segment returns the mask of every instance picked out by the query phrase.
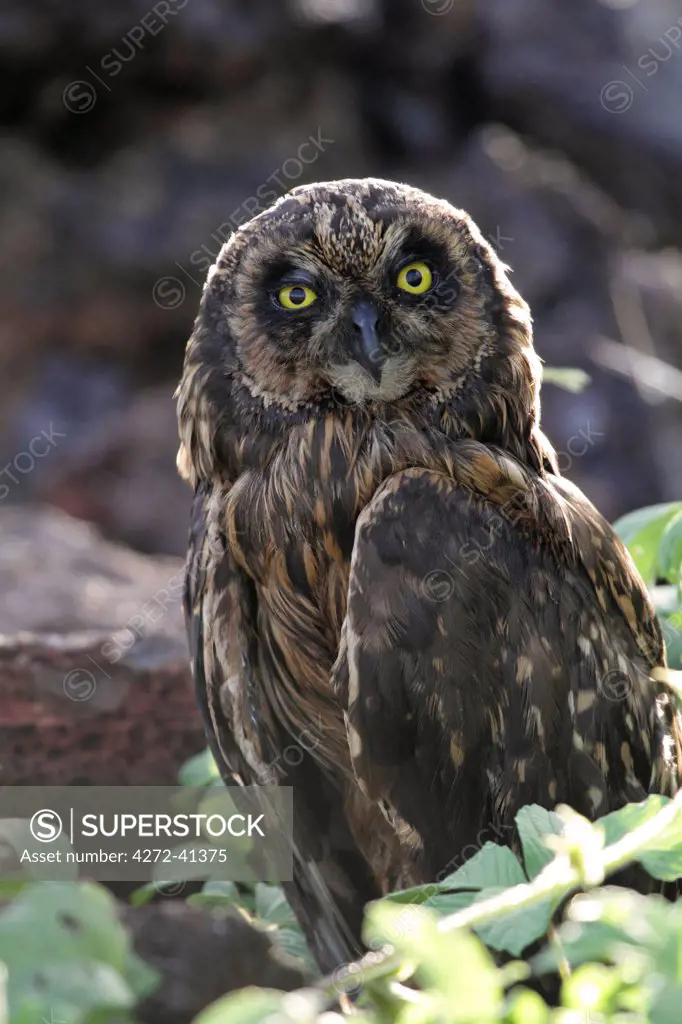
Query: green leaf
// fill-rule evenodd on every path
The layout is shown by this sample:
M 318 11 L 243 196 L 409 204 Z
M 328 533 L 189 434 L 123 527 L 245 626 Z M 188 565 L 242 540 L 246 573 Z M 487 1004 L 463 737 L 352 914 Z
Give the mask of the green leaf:
M 200 892 L 188 896 L 186 902 L 191 905 L 206 908 L 223 908 L 227 909 L 240 907 L 243 903 L 242 895 L 233 881 L 211 880 L 205 883 Z
M 662 613 L 657 607 L 657 613 L 659 617 L 666 645 L 668 664 L 670 668 L 678 671 L 682 669 L 682 612 L 678 610 L 671 614 Z
M 643 853 L 637 858 L 648 873 L 657 879 L 665 881 L 674 881 L 682 877 L 682 824 L 679 814 L 676 822 L 672 825 Z
M 438 929 L 438 916 L 422 907 L 412 907 L 408 927 L 400 917 L 405 911 L 386 900 L 370 904 L 365 923 L 365 938 L 370 946 L 377 941 L 388 941 L 414 965 L 416 977 L 426 992 L 436 996 L 429 1003 L 434 1015 L 423 1020 L 447 1020 L 449 1024 L 472 1024 L 498 1020 L 502 994 L 501 977 L 487 951 L 475 937 L 464 931 L 443 932 Z
M 422 904 L 428 902 L 445 888 L 444 882 L 434 882 L 417 886 L 387 894 L 384 899 L 394 903 L 416 905 Z
M 255 915 L 262 920 L 281 926 L 296 923 L 296 918 L 281 887 L 258 882 L 255 892 Z
M 159 891 L 158 886 L 152 882 L 148 882 L 134 890 L 129 896 L 129 902 L 132 907 L 137 908 L 145 905 L 150 902 Z
M 293 927 L 284 926 L 278 928 L 272 937 L 276 946 L 287 956 L 295 960 L 298 967 L 305 971 L 306 975 L 313 978 L 319 977 L 320 973 L 315 961 L 309 949 L 304 935 L 299 926 Z
M 682 1005 L 682 986 L 668 982 L 661 987 L 660 979 L 656 979 L 654 974 L 652 980 L 654 984 L 658 983 L 655 991 L 652 996 L 649 1008 L 649 1019 L 652 1024 L 680 1024 L 680 1009 Z
M 604 831 L 606 847 L 613 844 L 638 827 L 655 816 L 664 806 L 670 802 L 669 798 L 655 794 L 649 796 L 646 800 L 636 803 L 631 803 L 622 808 L 599 819 L 597 823 Z
M 479 937 L 491 948 L 501 952 L 507 952 L 518 957 L 528 946 L 546 934 L 557 902 L 546 899 L 539 903 L 529 907 L 502 914 L 496 919 L 484 925 L 474 928 Z M 480 891 L 473 902 L 481 902 L 503 891 L 503 888 L 492 888 Z
M 477 897 L 478 892 L 474 891 L 463 891 L 459 892 L 448 892 L 436 894 L 422 904 L 425 908 L 434 910 L 441 916 L 446 916 L 471 905 Z
M 533 878 L 554 858 L 555 854 L 546 844 L 546 837 L 552 835 L 563 835 L 565 831 L 565 824 L 558 815 L 537 805 L 529 805 L 521 808 L 515 819 L 521 841 L 526 872 L 529 878 Z
M 591 383 L 591 378 L 588 373 L 578 368 L 569 368 L 543 367 L 543 383 L 551 383 L 573 393 L 579 393 L 585 390 L 587 386 Z
M 270 936 L 277 947 L 289 956 L 293 957 L 299 962 L 299 966 L 311 974 L 318 975 L 318 970 L 311 956 L 304 936 L 297 919 L 281 887 L 258 882 L 255 892 L 254 916 L 256 925 L 269 924 Z
M 638 852 L 637 859 L 654 878 L 666 881 L 672 881 L 682 877 L 682 811 L 678 811 L 671 823 Z M 645 801 L 629 805 L 600 819 L 598 823 L 604 830 L 607 845 L 613 843 L 645 822 L 653 818 L 670 802 L 669 798 L 658 795 L 650 795 Z
M 158 975 L 139 960 L 132 950 L 127 934 L 117 916 L 115 901 L 105 889 L 89 883 L 58 883 L 42 882 L 27 886 L 0 914 L 0 958 L 7 966 L 9 974 L 8 994 L 11 1020 L 20 1019 L 23 1013 L 33 1013 L 35 1020 L 59 1018 L 78 1024 L 97 1010 L 124 1011 L 132 1008 L 138 995 L 147 994 L 156 982 Z
M 682 511 L 682 502 L 671 502 L 652 506 L 634 511 L 621 518 L 614 524 L 614 528 L 628 548 L 639 571 L 646 583 L 651 584 L 655 583 L 658 574 L 659 558 L 659 548 L 663 534 L 669 522 Z
M 220 780 L 220 775 L 210 750 L 208 748 L 186 761 L 180 770 L 178 777 L 181 785 L 192 787 L 208 786 Z
M 459 869 L 445 878 L 441 884 L 443 889 L 481 889 L 495 887 L 504 888 L 521 883 L 527 880 L 519 861 L 508 847 L 488 842 Z
M 263 1024 L 281 1009 L 284 994 L 273 990 L 251 988 L 247 988 L 226 997 L 214 1003 L 206 1009 L 195 1019 L 194 1024 Z
M 554 968 L 563 956 L 574 966 L 591 961 L 622 962 L 630 967 L 633 963 L 633 949 L 637 951 L 641 970 L 642 956 L 649 957 L 661 972 L 669 971 L 674 978 L 679 966 L 679 934 L 682 923 L 682 905 L 672 905 L 658 896 L 643 896 L 626 889 L 609 886 L 573 897 L 567 908 L 566 919 L 558 931 L 559 945 L 543 951 L 533 959 L 531 965 L 536 973 L 544 973 Z
M 428 899 L 429 907 L 443 915 L 488 898 L 512 886 L 527 883 L 526 875 L 511 849 L 489 842 L 459 869 L 440 883 L 441 890 Z M 474 930 L 491 948 L 517 955 L 534 941 L 546 933 L 554 907 L 550 901 L 544 901 L 536 907 L 505 913 L 497 920 Z M 560 827 L 544 812 L 544 816 L 530 814 L 523 816 L 529 848 L 533 848 L 531 860 L 538 863 L 542 855 L 540 849 L 535 850 L 533 846 L 539 842 L 540 829 L 545 826 L 552 831 Z M 403 911 L 402 920 L 409 925 L 408 913 Z M 456 890 L 470 890 L 461 893 Z
M 512 993 L 505 1021 L 509 1024 L 550 1024 L 550 1017 L 549 1010 L 545 1002 L 539 994 L 526 988 L 519 988 Z
M 211 1005 L 194 1020 L 193 1024 L 315 1024 L 322 1009 L 324 1000 L 320 992 L 312 989 L 302 989 L 289 993 L 278 992 L 274 990 L 249 987 L 226 997 Z
M 613 1001 L 622 984 L 619 972 L 602 964 L 591 963 L 579 968 L 565 980 L 562 986 L 562 1005 L 582 1012 L 587 1011 L 587 1019 L 589 1022 L 591 1012 L 595 1016 L 606 1013 L 613 1008 Z
M 682 510 L 668 521 L 664 530 L 659 547 L 659 576 L 665 579 L 672 584 L 679 584 L 682 570 Z

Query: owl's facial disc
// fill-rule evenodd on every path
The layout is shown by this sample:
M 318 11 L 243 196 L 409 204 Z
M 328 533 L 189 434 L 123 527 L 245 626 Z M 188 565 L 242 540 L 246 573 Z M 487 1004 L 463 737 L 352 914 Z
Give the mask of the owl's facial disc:
M 351 404 L 394 401 L 405 394 L 414 383 L 421 339 L 410 325 L 421 322 L 431 286 L 437 280 L 437 273 L 424 261 L 408 260 L 403 256 L 388 267 L 370 267 L 361 274 L 341 274 L 301 252 L 292 256 L 290 264 L 274 265 L 265 280 L 270 312 L 265 315 L 271 328 L 269 335 L 280 338 L 279 351 L 294 362 L 300 373 L 306 366 L 324 390 L 325 385 Z

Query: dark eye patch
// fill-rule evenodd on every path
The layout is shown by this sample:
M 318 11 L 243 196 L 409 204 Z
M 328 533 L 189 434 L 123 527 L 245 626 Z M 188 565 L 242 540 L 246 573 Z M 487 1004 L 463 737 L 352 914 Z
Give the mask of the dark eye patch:
M 264 292 L 274 292 L 285 286 L 303 285 L 318 290 L 320 286 L 320 282 L 315 275 L 304 269 L 296 266 L 285 260 L 281 260 L 269 265 L 262 281 L 262 288 Z
M 409 263 L 419 261 L 427 263 L 434 276 L 434 283 L 431 289 L 424 294 L 411 296 L 404 293 L 399 294 L 401 301 L 408 302 L 412 306 L 444 310 L 450 308 L 458 297 L 460 290 L 456 267 L 452 264 L 447 248 L 443 245 L 416 232 L 411 232 L 404 241 L 390 269 L 391 286 L 395 288 L 395 281 L 400 270 Z
M 278 299 L 279 291 L 285 287 L 304 286 L 313 290 L 317 297 L 315 302 L 300 309 L 297 315 L 297 321 L 315 318 L 319 316 L 322 304 L 327 296 L 328 290 L 324 281 L 318 276 L 286 259 L 282 259 L 269 264 L 260 280 L 260 301 L 258 305 L 260 320 L 268 330 L 279 330 L 282 320 L 287 314 Z

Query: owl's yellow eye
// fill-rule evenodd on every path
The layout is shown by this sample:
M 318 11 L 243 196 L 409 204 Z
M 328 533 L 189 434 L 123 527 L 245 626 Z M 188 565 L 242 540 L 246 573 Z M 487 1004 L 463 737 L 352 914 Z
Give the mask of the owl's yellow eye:
M 402 268 L 397 277 L 397 287 L 410 294 L 422 294 L 426 292 L 431 288 L 433 281 L 433 276 L 431 271 L 427 264 L 423 262 L 413 262 Z
M 306 308 L 312 304 L 317 298 L 315 291 L 308 287 L 302 285 L 284 286 L 278 293 L 278 301 L 284 308 L 293 310 Z

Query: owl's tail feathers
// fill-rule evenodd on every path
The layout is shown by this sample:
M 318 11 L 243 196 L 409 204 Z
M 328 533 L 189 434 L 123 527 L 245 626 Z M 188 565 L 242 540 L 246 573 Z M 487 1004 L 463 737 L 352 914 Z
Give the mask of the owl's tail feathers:
M 344 807 L 343 795 L 336 781 L 331 779 L 312 756 L 307 756 L 286 784 L 294 787 L 293 881 L 284 885 L 284 889 L 319 966 L 325 974 L 330 974 L 361 957 L 364 951 L 362 940 L 362 925 L 365 905 L 383 895 L 374 874 L 351 833 Z

